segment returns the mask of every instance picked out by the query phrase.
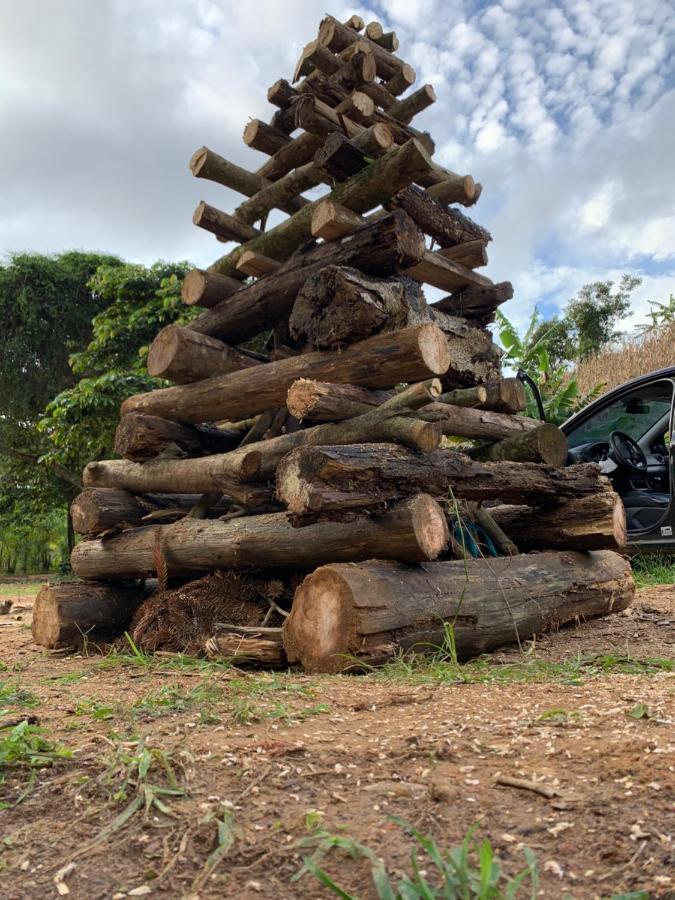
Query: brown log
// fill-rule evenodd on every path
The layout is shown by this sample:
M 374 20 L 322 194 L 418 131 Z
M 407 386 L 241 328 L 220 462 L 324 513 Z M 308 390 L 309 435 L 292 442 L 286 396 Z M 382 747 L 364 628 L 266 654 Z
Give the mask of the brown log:
M 465 206 L 470 206 L 476 203 L 479 195 L 478 186 L 470 175 L 462 176 L 443 170 L 444 176 L 426 185 L 428 195 L 440 204 L 459 203 Z
M 473 284 L 467 283 L 467 286 L 455 291 L 450 295 L 433 304 L 436 309 L 455 315 L 476 319 L 486 323 L 493 320 L 495 308 L 513 297 L 513 288 L 511 282 L 502 282 L 494 284 Z
M 404 99 L 397 102 L 389 108 L 388 113 L 395 118 L 406 124 L 410 122 L 416 115 L 423 111 L 436 102 L 436 95 L 432 86 L 427 84 L 417 90 L 409 95 Z
M 406 270 L 406 274 L 421 282 L 429 284 L 442 290 L 459 290 L 468 286 L 475 287 L 492 286 L 490 279 L 477 273 L 463 265 L 432 251 L 427 250 L 422 261 Z M 434 305 L 439 308 L 438 304 Z
M 257 170 L 256 174 L 261 177 L 272 181 L 277 180 L 292 170 L 301 166 L 310 161 L 322 143 L 322 138 L 310 133 L 303 133 L 278 150 Z
M 214 307 L 240 289 L 243 285 L 239 279 L 213 273 L 198 269 L 193 269 L 184 277 L 181 288 L 181 296 L 184 303 L 189 306 L 195 305 L 206 308 Z
M 499 506 L 490 508 L 490 514 L 498 524 L 518 545 L 523 550 L 535 550 L 548 549 L 590 551 L 603 549 L 624 550 L 627 540 L 625 509 L 619 495 L 610 490 L 605 490 L 583 497 L 569 500 L 559 505 L 542 507 L 522 506 Z
M 398 96 L 404 93 L 407 89 L 413 85 L 416 79 L 416 74 L 414 69 L 408 64 L 404 64 L 394 75 L 385 82 L 386 89 L 394 96 Z
M 477 447 L 470 451 L 471 458 L 488 461 L 510 460 L 524 462 L 542 462 L 554 466 L 563 466 L 567 457 L 567 441 L 562 431 L 554 425 L 547 423 L 541 424 L 526 433 L 512 435 L 493 444 Z M 523 417 L 517 416 L 513 418 L 528 421 Z M 504 415 L 499 413 L 491 413 L 495 416 Z
M 416 381 L 446 373 L 450 364 L 450 355 L 445 335 L 434 325 L 428 323 L 378 335 L 347 348 L 340 353 L 313 352 L 190 384 L 161 389 L 129 398 L 122 403 L 122 415 L 137 412 L 155 415 L 186 423 L 197 423 L 239 418 L 283 405 L 290 385 L 299 378 L 308 377 L 375 388 L 388 387 L 403 381 Z
M 313 214 L 310 226 L 312 237 L 321 238 L 327 241 L 336 240 L 361 228 L 364 224 L 363 217 L 345 207 L 328 200 L 323 200 L 317 206 Z
M 281 267 L 281 263 L 262 254 L 251 250 L 247 250 L 242 253 L 237 262 L 236 267 L 238 271 L 248 276 L 258 278 L 275 273 Z
M 608 482 L 599 473 L 596 465 L 586 464 L 559 469 L 531 463 L 499 462 L 482 463 L 452 450 L 438 450 L 422 455 L 391 444 L 297 448 L 281 461 L 277 471 L 277 495 L 291 512 L 299 514 L 337 509 L 373 507 L 424 489 L 441 501 L 448 499 L 450 489 L 455 497 L 479 501 L 499 499 L 503 502 L 537 504 L 590 494 L 607 489 Z
M 436 421 L 440 423 L 444 434 L 460 437 L 490 441 L 501 441 L 520 437 L 533 431 L 541 429 L 542 421 L 522 416 L 494 412 L 490 410 L 459 406 L 454 406 L 441 402 L 437 402 L 423 408 L 419 413 L 428 421 Z M 560 450 L 559 439 L 551 437 L 551 432 L 547 431 L 539 438 L 544 446 L 549 440 L 552 444 L 550 451 L 557 459 Z M 491 459 L 512 459 L 506 455 L 505 457 L 485 457 Z M 529 458 L 514 461 L 534 461 Z
M 381 24 L 377 20 L 369 23 L 366 27 L 365 33 L 368 38 L 376 43 L 380 46 L 389 51 L 395 52 L 399 47 L 399 41 L 395 31 L 385 32 Z
M 33 609 L 32 634 L 35 644 L 51 649 L 78 646 L 98 640 L 109 640 L 124 631 L 130 624 L 133 613 L 147 592 L 144 587 L 137 585 L 132 586 L 73 582 L 44 586 L 36 598 Z
M 115 453 L 124 458 L 139 462 L 159 457 L 172 458 L 193 457 L 226 452 L 236 448 L 239 444 L 243 435 L 239 430 L 210 427 L 201 425 L 195 426 L 184 425 L 154 416 L 132 414 L 121 418 L 115 437 Z
M 267 669 L 272 668 L 283 668 L 288 664 L 283 646 L 282 628 L 263 628 L 223 625 L 216 634 L 204 643 L 204 652 L 209 659 L 224 659 L 236 666 L 253 666 Z
M 470 240 L 491 241 L 490 233 L 457 210 L 446 208 L 443 204 L 432 197 L 430 192 L 414 186 L 400 192 L 387 204 L 391 208 L 399 208 L 405 211 L 425 233 L 429 235 L 442 247 L 450 246 Z
M 147 360 L 147 367 L 150 375 L 172 381 L 180 384 L 229 373 L 242 369 L 259 366 L 261 363 L 216 339 L 182 326 L 173 324 L 165 327 L 157 334 L 150 347 Z
M 489 382 L 484 385 L 487 395 L 485 402 L 481 404 L 484 408 L 493 410 L 497 412 L 514 413 L 522 412 L 527 407 L 524 383 L 519 378 L 504 378 Z
M 485 407 L 488 394 L 485 385 L 480 385 L 467 388 L 460 388 L 449 391 L 439 396 L 438 402 L 453 406 L 468 407 Z
M 251 148 L 267 154 L 271 156 L 289 144 L 290 138 L 280 130 L 257 119 L 248 122 L 244 130 L 243 137 L 244 142 Z
M 416 141 L 411 141 L 402 147 L 398 147 L 376 160 L 368 167 L 335 187 L 329 195 L 330 199 L 357 212 L 363 213 L 383 203 L 399 190 L 412 182 L 419 173 L 428 169 L 431 164 L 429 156 Z M 317 200 L 257 238 L 244 244 L 216 262 L 210 269 L 221 274 L 236 275 L 236 263 L 244 250 L 252 250 L 281 261 L 286 259 L 302 244 L 311 239 L 311 221 Z
M 299 420 L 317 421 L 322 422 L 339 421 L 363 414 L 378 406 L 391 396 L 391 391 L 374 391 L 348 384 L 335 384 L 302 378 L 294 382 L 288 390 L 287 407 L 290 413 Z
M 234 241 L 243 243 L 260 236 L 261 232 L 242 221 L 207 204 L 201 200 L 193 215 L 193 224 L 214 234 L 225 241 Z
M 206 147 L 201 147 L 193 155 L 190 161 L 190 168 L 194 176 L 210 180 L 250 197 L 269 185 L 270 181 L 235 164 L 230 162 Z M 285 203 L 282 209 L 292 214 L 308 202 L 303 197 L 293 197 Z
M 636 590 L 628 561 L 609 550 L 589 554 L 552 552 L 506 558 L 428 563 L 422 568 L 409 568 L 397 563 L 374 560 L 358 565 L 327 565 L 306 578 L 296 593 L 291 613 L 284 625 L 284 645 L 290 663 L 300 662 L 309 672 L 340 672 L 379 664 L 402 651 L 437 652 L 441 649 L 448 653 L 446 627 L 452 627 L 454 649 L 462 660 L 509 643 L 520 643 L 534 636 L 574 621 L 619 611 L 629 606 Z
M 164 527 L 150 526 L 127 531 L 105 541 L 95 540 L 83 542 L 76 546 L 71 556 L 72 570 L 81 577 L 114 580 L 145 577 L 154 573 L 158 545 L 169 577 L 197 576 L 221 568 L 245 569 L 255 567 L 290 569 L 308 568 L 326 561 L 355 561 L 375 557 L 416 562 L 437 558 L 446 548 L 448 536 L 447 524 L 440 505 L 424 494 L 419 494 L 401 504 L 397 504 L 379 518 L 359 517 L 347 523 L 321 523 L 302 529 L 293 528 L 284 512 L 228 521 L 185 519 Z
M 459 263 L 471 269 L 477 268 L 487 265 L 488 258 L 485 240 L 475 240 L 445 248 L 441 248 L 437 251 L 441 256 Z
M 358 41 L 367 47 L 375 57 L 378 77 L 390 80 L 404 69 L 411 69 L 406 64 L 392 53 L 368 38 L 344 26 L 332 17 L 328 15 L 320 24 L 318 42 L 336 54 Z M 414 83 L 414 71 L 412 77 Z

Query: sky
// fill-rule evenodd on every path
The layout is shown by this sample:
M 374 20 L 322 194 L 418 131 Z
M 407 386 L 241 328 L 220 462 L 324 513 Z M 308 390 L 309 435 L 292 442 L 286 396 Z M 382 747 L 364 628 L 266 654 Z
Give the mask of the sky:
M 192 211 L 201 198 L 229 212 L 242 200 L 224 187 L 191 177 L 187 163 L 194 150 L 204 144 L 236 163 L 255 170 L 266 158 L 242 144 L 241 133 L 249 118 L 269 119 L 274 110 L 266 101 L 266 89 L 280 77 L 290 78 L 303 45 L 314 38 L 325 11 L 343 20 L 355 12 L 398 32 L 401 55 L 417 71 L 417 86 L 433 84 L 439 101 L 414 120 L 417 127 L 431 131 L 436 143 L 436 161 L 457 173 L 469 173 L 483 184 L 483 194 L 469 214 L 493 233 L 486 275 L 513 283 L 515 294 L 504 310 L 522 326 L 535 305 L 546 315 L 558 311 L 583 284 L 631 272 L 642 277 L 628 326 L 644 321 L 650 299 L 665 301 L 675 289 L 675 6 L 671 0 L 502 0 L 498 3 L 457 0 L 392 0 L 355 6 L 332 0 L 318 5 L 307 0 L 96 0 L 0 0 L 0 255 L 23 250 L 49 253 L 74 248 L 111 252 L 136 262 L 185 259 L 204 267 L 224 252 L 213 236 L 191 225 Z

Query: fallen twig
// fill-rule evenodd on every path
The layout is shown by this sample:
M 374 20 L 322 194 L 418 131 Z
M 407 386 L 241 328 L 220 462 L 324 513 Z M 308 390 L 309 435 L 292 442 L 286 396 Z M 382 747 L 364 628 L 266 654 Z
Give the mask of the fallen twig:
M 496 784 L 512 787 L 533 792 L 550 799 L 560 795 L 559 791 L 547 785 L 525 779 L 516 778 L 506 775 L 497 775 Z

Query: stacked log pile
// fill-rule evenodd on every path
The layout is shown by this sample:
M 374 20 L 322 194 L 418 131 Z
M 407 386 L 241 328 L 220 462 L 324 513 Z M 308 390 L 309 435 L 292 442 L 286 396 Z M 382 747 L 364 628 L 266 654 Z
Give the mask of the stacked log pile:
M 201 644 L 204 652 L 273 665 L 299 661 L 309 670 L 337 671 L 442 642 L 443 623 L 453 624 L 460 653 L 467 655 L 585 616 L 604 614 L 629 604 L 633 589 L 628 565 L 615 552 L 626 540 L 622 505 L 594 465 L 565 467 L 566 441 L 559 429 L 521 415 L 526 403 L 521 381 L 501 375 L 500 356 L 488 327 L 498 306 L 513 295 L 509 282 L 495 283 L 476 270 L 485 265 L 490 234 L 458 208 L 474 206 L 482 185 L 433 161 L 433 138 L 410 123 L 436 99 L 430 84 L 411 91 L 416 73 L 398 56 L 396 35 L 354 17 L 344 24 L 328 16 L 303 52 L 292 81 L 278 80 L 267 93 L 276 110 L 269 123 L 253 119 L 244 130 L 245 144 L 267 157 L 255 171 L 246 170 L 203 146 L 190 159 L 193 175 L 244 195 L 232 214 L 200 201 L 192 221 L 220 241 L 236 244 L 207 270 L 192 270 L 183 283 L 183 301 L 203 310 L 185 326 L 171 325 L 156 335 L 147 360 L 149 373 L 172 384 L 125 400 L 116 439 L 116 459 L 92 461 L 84 471 L 84 491 L 72 504 L 73 525 L 83 538 L 72 554 L 72 569 L 82 582 L 44 591 L 36 610 L 34 639 L 49 646 L 72 642 L 74 634 L 118 629 L 131 626 L 140 645 L 152 633 L 152 650 L 162 644 L 159 634 L 183 632 L 166 624 L 172 609 L 192 608 L 203 582 L 214 634 Z M 214 589 L 246 590 L 247 603 L 264 607 L 251 621 L 215 621 Z M 144 602 L 138 582 L 157 577 L 156 593 Z M 423 285 L 441 289 L 444 299 L 428 303 Z M 324 195 L 311 201 L 303 193 L 323 184 Z

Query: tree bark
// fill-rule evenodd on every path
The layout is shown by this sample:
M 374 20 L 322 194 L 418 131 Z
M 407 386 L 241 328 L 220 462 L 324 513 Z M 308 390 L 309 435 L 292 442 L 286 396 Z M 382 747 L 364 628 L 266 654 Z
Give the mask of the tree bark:
M 510 438 L 517 438 L 540 428 L 542 423 L 538 420 L 468 407 L 454 406 L 441 402 L 436 402 L 420 410 L 420 415 L 428 421 L 436 421 L 440 423 L 444 434 L 460 437 L 493 441 L 500 441 Z M 487 457 L 491 459 L 508 459 L 511 457 Z M 533 461 L 528 459 L 522 459 L 518 461 Z M 517 452 L 514 447 L 513 452 Z
M 468 286 L 481 287 L 487 287 L 492 285 L 490 279 L 453 260 L 432 251 L 426 250 L 423 260 L 406 270 L 406 274 L 421 282 L 429 284 L 439 289 L 452 291 L 462 289 Z M 440 309 L 439 304 L 434 304 L 436 308 Z
M 271 182 L 257 174 L 248 171 L 235 164 L 230 162 L 206 147 L 202 147 L 195 152 L 190 161 L 190 169 L 195 177 L 208 179 L 250 197 L 267 187 Z M 302 197 L 295 197 L 288 200 L 282 208 L 291 215 L 308 202 Z
M 250 665 L 261 668 L 283 668 L 288 665 L 283 645 L 281 628 L 265 628 L 225 626 L 212 637 L 207 640 L 204 646 L 204 652 L 209 659 L 224 659 L 237 666 Z
M 427 191 L 415 186 L 411 186 L 395 195 L 388 203 L 388 207 L 401 209 L 407 213 L 426 234 L 430 235 L 441 247 L 447 247 L 473 240 L 491 241 L 490 233 L 457 210 L 448 208 L 433 198 L 432 194 L 433 188 Z
M 446 372 L 451 361 L 446 338 L 437 326 L 429 323 L 377 335 L 347 348 L 341 353 L 313 352 L 193 383 L 158 390 L 128 398 L 122 405 L 122 415 L 134 412 L 154 415 L 185 423 L 211 422 L 228 419 L 232 420 L 283 405 L 290 385 L 299 378 L 308 377 L 375 388 L 388 387 L 402 381 L 417 381 Z
M 137 585 L 131 586 L 73 582 L 43 587 L 35 600 L 32 623 L 32 636 L 36 644 L 51 649 L 82 645 L 86 642 L 109 639 L 124 631 L 130 624 L 133 613 L 147 592 L 144 588 Z
M 259 361 L 246 355 L 216 339 L 182 326 L 173 324 L 165 327 L 157 334 L 150 347 L 147 360 L 147 368 L 150 375 L 182 384 L 261 365 Z
M 564 501 L 574 497 L 581 497 L 606 489 L 607 482 L 594 464 L 576 465 L 560 469 L 529 463 L 497 462 L 481 463 L 455 451 L 441 449 L 422 455 L 391 444 L 308 447 L 294 450 L 280 462 L 277 471 L 277 496 L 295 514 L 373 507 L 424 490 L 441 501 L 447 500 L 451 490 L 453 497 L 481 501 L 498 499 L 505 503 L 536 504 Z
M 374 391 L 348 384 L 335 384 L 302 378 L 294 382 L 289 389 L 286 402 L 289 412 L 299 420 L 326 422 L 342 421 L 368 412 L 389 398 L 393 392 L 387 391 Z
M 306 279 L 326 265 L 350 265 L 374 275 L 389 275 L 422 259 L 424 254 L 424 238 L 411 219 L 398 211 L 392 216 L 376 221 L 354 233 L 349 241 L 319 245 L 290 259 L 274 276 L 246 286 L 222 304 L 204 313 L 189 323 L 190 329 L 235 343 L 255 335 L 288 316 L 298 292 Z
M 455 650 L 462 660 L 506 644 L 520 642 L 570 622 L 619 611 L 629 606 L 636 590 L 628 561 L 609 550 L 590 554 L 549 552 L 528 556 L 429 563 L 418 569 L 396 563 L 373 560 L 357 565 L 327 565 L 307 577 L 297 591 L 290 616 L 284 624 L 284 645 L 290 663 L 299 662 L 310 672 L 341 672 L 381 663 L 402 651 L 436 652 L 447 647 L 446 628 L 452 628 Z
M 222 276 L 195 268 L 186 274 L 181 287 L 181 294 L 183 302 L 189 306 L 199 306 L 210 309 L 229 297 L 243 287 L 242 283 L 239 279 L 226 276 Z
M 415 141 L 410 141 L 402 147 L 398 147 L 376 160 L 368 167 L 335 187 L 328 198 L 357 212 L 363 213 L 383 203 L 398 191 L 412 182 L 416 176 L 431 168 L 431 160 L 425 150 Z M 311 239 L 311 223 L 312 215 L 319 201 L 315 201 L 267 232 L 239 247 L 209 267 L 220 274 L 235 276 L 236 264 L 243 250 L 251 250 L 281 261 L 286 259 L 300 246 Z
M 177 458 L 202 456 L 217 453 L 225 453 L 238 447 L 244 433 L 234 429 L 225 429 L 203 426 L 186 426 L 160 417 L 132 414 L 122 417 L 116 431 L 115 442 L 115 453 L 123 458 L 139 462 L 155 458 Z
M 303 529 L 293 528 L 284 512 L 229 521 L 185 519 L 161 528 L 153 526 L 131 530 L 105 541 L 95 540 L 83 542 L 74 549 L 71 560 L 73 569 L 79 577 L 112 580 L 145 577 L 155 572 L 158 545 L 169 577 L 198 576 L 218 568 L 254 568 L 305 569 L 327 561 L 355 561 L 375 557 L 417 562 L 436 558 L 447 546 L 448 530 L 442 510 L 436 502 L 422 493 L 389 510 L 380 518 L 360 517 L 347 523 L 322 523 Z
M 521 462 L 541 462 L 558 467 L 564 465 L 568 451 L 566 438 L 562 431 L 552 424 L 545 423 L 538 425 L 530 431 L 504 438 L 496 443 L 478 447 L 470 451 L 471 457 L 478 460 L 489 461 L 511 460 Z M 516 416 L 517 419 L 526 419 Z M 492 415 L 503 415 L 496 413 Z
M 495 308 L 513 297 L 513 287 L 509 281 L 495 284 L 467 284 L 467 286 L 455 291 L 450 295 L 433 304 L 434 308 L 447 313 L 477 320 L 485 324 L 493 321 Z

